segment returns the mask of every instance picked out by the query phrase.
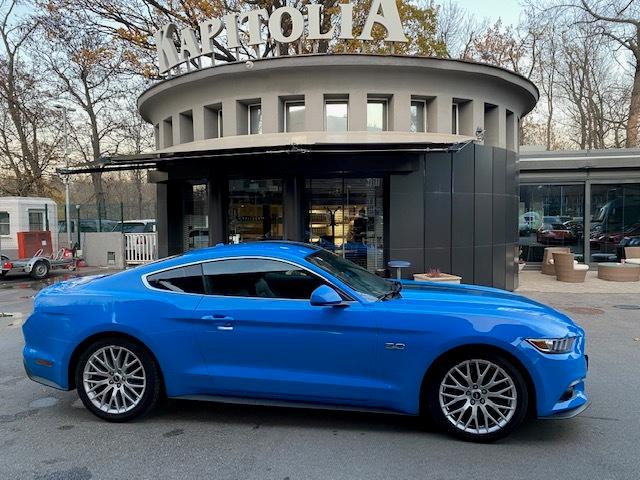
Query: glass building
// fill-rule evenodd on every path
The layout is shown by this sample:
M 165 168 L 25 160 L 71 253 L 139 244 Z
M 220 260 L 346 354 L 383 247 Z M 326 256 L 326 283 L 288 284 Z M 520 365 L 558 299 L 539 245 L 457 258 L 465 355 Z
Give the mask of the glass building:
M 614 149 L 602 150 L 559 152 L 521 152 L 520 167 L 519 241 L 521 259 L 528 263 L 541 263 L 545 246 L 567 246 L 575 253 L 578 260 L 591 263 L 618 261 L 624 257 L 624 246 L 640 246 L 640 150 Z

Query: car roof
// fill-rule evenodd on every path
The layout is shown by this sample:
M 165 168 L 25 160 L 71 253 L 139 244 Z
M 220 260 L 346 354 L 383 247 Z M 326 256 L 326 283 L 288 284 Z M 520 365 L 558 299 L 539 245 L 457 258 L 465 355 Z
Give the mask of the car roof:
M 221 258 L 242 255 L 256 256 L 267 255 L 303 258 L 321 248 L 313 245 L 300 242 L 286 241 L 256 241 L 237 244 L 221 244 L 211 247 L 193 250 L 185 253 L 182 257 L 197 260 L 201 258 Z

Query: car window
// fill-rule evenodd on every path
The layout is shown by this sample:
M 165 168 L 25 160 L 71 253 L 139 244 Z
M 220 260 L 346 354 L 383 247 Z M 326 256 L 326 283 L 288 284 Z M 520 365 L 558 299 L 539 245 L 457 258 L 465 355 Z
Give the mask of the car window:
M 147 281 L 150 286 L 159 289 L 182 293 L 189 293 L 204 294 L 204 289 L 202 271 L 202 266 L 200 264 L 172 269 L 147 276 Z
M 212 295 L 266 298 L 295 299 L 309 299 L 313 291 L 324 283 L 321 278 L 297 266 L 276 260 L 254 259 L 232 259 L 205 263 L 203 267 L 206 293 Z
M 332 275 L 340 280 L 356 291 L 364 295 L 374 298 L 379 298 L 393 291 L 393 285 L 382 278 L 373 274 L 352 262 L 330 252 L 325 250 L 319 250 L 305 257 L 307 261 Z

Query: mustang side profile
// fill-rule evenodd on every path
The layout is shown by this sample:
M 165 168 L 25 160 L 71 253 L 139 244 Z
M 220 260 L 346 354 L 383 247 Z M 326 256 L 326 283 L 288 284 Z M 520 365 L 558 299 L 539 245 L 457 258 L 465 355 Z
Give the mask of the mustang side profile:
M 112 275 L 78 278 L 52 285 L 37 295 L 33 312 L 24 325 L 24 366 L 32 380 L 63 390 L 76 389 L 86 408 L 102 419 L 120 423 L 148 413 L 162 397 L 376 411 L 428 416 L 443 429 L 463 439 L 484 442 L 495 440 L 513 431 L 529 415 L 541 418 L 567 418 L 578 414 L 589 405 L 584 387 L 587 368 L 584 331 L 562 313 L 518 295 L 492 288 L 385 280 L 332 253 L 310 245 L 291 242 L 263 242 L 205 248 Z

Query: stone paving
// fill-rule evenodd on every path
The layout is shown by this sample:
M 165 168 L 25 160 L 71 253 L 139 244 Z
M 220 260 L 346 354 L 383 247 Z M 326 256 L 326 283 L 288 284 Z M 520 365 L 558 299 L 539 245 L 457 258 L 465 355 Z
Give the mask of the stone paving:
M 564 293 L 580 293 L 621 294 L 636 293 L 640 295 L 640 282 L 617 282 L 601 280 L 597 278 L 597 267 L 592 267 L 588 272 L 584 283 L 572 283 L 560 282 L 556 280 L 555 276 L 544 275 L 538 270 L 524 270 L 520 272 L 518 293 L 535 292 Z M 640 296 L 638 300 L 640 303 Z

